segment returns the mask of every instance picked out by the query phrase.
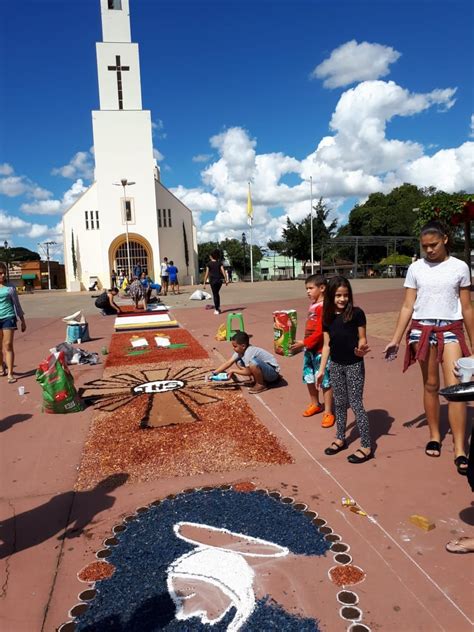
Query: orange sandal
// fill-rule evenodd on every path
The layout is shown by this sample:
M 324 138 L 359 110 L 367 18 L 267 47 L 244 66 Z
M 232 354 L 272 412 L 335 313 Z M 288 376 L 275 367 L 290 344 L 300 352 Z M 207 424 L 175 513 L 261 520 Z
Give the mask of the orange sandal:
M 319 413 L 323 411 L 323 406 L 320 404 L 316 405 L 314 404 L 310 404 L 307 408 L 302 414 L 305 417 L 309 417 Z
M 324 428 L 329 428 L 333 426 L 335 422 L 335 417 L 332 413 L 326 412 L 323 416 L 322 420 L 321 425 Z

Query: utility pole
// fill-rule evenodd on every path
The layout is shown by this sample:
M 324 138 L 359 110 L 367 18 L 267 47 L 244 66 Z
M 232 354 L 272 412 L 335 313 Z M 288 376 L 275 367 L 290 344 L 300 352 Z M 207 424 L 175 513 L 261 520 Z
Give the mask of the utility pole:
M 52 289 L 51 284 L 50 263 L 50 247 L 57 244 L 53 241 L 48 241 L 43 243 L 37 244 L 41 246 L 42 246 L 46 254 L 47 263 L 48 277 L 48 289 L 50 290 Z

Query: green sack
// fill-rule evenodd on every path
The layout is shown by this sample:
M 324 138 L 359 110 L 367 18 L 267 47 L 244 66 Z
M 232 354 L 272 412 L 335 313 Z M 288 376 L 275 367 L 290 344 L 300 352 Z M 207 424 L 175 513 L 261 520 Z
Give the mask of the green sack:
M 39 366 L 36 372 L 36 381 L 41 385 L 43 392 L 43 412 L 54 414 L 62 414 L 81 411 L 84 407 L 82 400 L 78 395 L 74 385 L 74 380 L 67 366 L 64 356 L 64 351 L 53 353 L 44 361 Z

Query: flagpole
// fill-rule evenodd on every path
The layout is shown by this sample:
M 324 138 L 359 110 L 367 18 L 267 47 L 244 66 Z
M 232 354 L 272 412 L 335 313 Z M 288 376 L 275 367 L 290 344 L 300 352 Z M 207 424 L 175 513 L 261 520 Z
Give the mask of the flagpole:
M 313 203 L 312 180 L 312 176 L 310 176 L 310 216 L 311 220 L 310 224 L 311 238 L 311 274 L 314 274 L 314 253 L 313 230 Z

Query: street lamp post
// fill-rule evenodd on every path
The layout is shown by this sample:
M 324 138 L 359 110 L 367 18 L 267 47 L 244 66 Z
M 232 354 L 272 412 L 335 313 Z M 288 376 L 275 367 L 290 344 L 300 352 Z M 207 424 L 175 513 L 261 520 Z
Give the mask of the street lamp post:
M 48 289 L 51 290 L 52 288 L 51 284 L 50 263 L 50 246 L 56 245 L 56 242 L 52 241 L 46 241 L 46 242 L 38 244 L 39 245 L 43 247 L 43 252 L 45 252 L 46 253 L 48 281 Z
M 246 271 L 246 236 L 244 231 L 242 234 L 242 237 L 243 255 L 243 270 L 244 274 L 243 275 L 245 281 Z
M 312 176 L 310 176 L 310 228 L 311 234 L 310 236 L 311 250 L 310 254 L 311 258 L 311 274 L 314 274 L 314 258 L 313 223 L 313 192 L 312 185 L 313 183 Z
M 5 240 L 4 243 L 4 256 L 5 258 L 7 283 L 9 283 L 9 252 L 10 248 L 7 240 Z
M 126 187 L 131 186 L 135 184 L 135 182 L 128 181 L 127 179 L 121 179 L 119 183 L 112 183 L 116 186 L 121 186 L 123 189 L 123 206 L 125 223 L 126 233 L 127 260 L 128 274 L 128 279 L 131 280 L 131 269 L 130 246 L 129 242 L 128 221 L 128 214 L 126 192 Z

